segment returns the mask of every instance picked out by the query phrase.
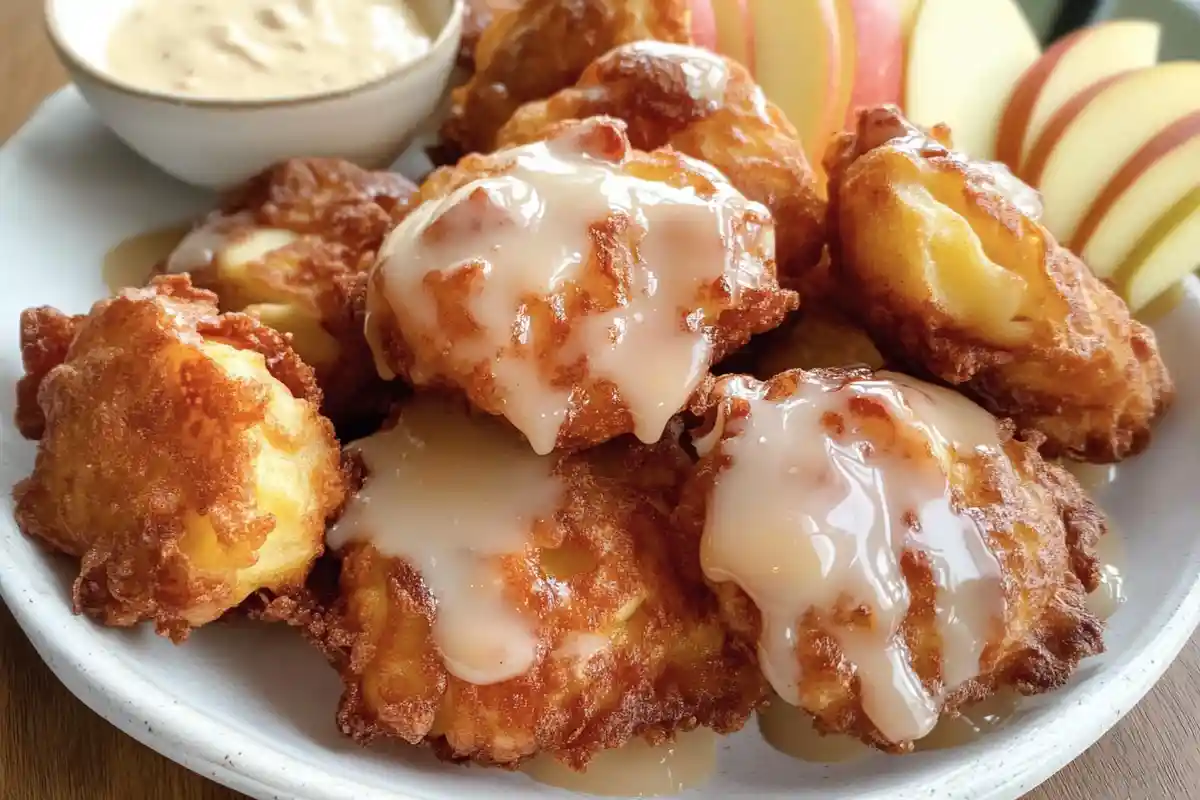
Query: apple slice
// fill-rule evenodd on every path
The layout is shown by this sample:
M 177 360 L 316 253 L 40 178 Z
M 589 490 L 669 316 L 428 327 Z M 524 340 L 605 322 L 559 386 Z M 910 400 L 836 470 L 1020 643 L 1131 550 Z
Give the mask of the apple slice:
M 1070 243 L 1071 249 L 1080 254 L 1098 276 L 1108 278 L 1128 259 L 1132 250 L 1145 231 L 1200 181 L 1200 112 L 1181 118 L 1152 139 L 1127 161 L 1093 202 Z
M 914 28 L 921 4 L 921 0 L 897 0 L 897 4 L 900 12 L 901 26 L 903 41 L 907 43 Z
M 1195 187 L 1177 203 L 1146 232 L 1129 260 L 1120 270 L 1117 281 L 1132 311 L 1137 312 L 1180 280 L 1200 266 L 1200 187 Z
M 922 0 L 908 49 L 907 70 L 905 78 L 905 110 L 910 119 L 923 127 L 946 122 L 951 128 L 956 148 L 977 159 L 994 160 L 997 126 L 1010 93 L 1022 74 L 1040 57 L 1038 40 L 1015 0 Z
M 711 0 L 690 0 L 691 20 L 691 31 L 694 44 L 715 51 L 719 51 L 718 36 L 718 27 L 713 6 Z
M 1061 242 L 1071 242 L 1089 208 L 1122 166 L 1152 139 L 1179 119 L 1200 110 L 1200 61 L 1171 62 L 1108 79 L 1085 90 L 1056 113 L 1032 149 L 1022 177 L 1042 193 L 1044 208 L 1043 223 Z
M 747 7 L 747 0 L 711 0 L 711 8 L 715 16 L 716 39 L 716 48 L 718 52 L 741 63 L 754 73 L 754 37 Z
M 904 43 L 900 3 L 895 0 L 836 0 L 840 37 L 841 72 L 839 106 L 843 110 L 835 113 L 835 120 L 845 120 L 845 128 L 852 128 L 856 123 L 856 113 L 859 108 L 884 104 L 898 104 L 902 101 L 904 66 Z
M 842 120 L 837 117 L 841 68 L 840 40 L 834 0 L 749 0 L 749 12 L 753 24 L 755 77 L 767 95 L 784 113 L 796 128 L 810 162 L 820 163 L 828 139 Z
M 1138 20 L 1118 20 L 1084 28 L 1058 41 L 1026 71 L 1014 89 L 1001 119 L 997 139 L 996 158 L 1017 171 L 1055 111 L 1081 91 L 1116 74 L 1155 65 L 1162 31 L 1157 23 Z

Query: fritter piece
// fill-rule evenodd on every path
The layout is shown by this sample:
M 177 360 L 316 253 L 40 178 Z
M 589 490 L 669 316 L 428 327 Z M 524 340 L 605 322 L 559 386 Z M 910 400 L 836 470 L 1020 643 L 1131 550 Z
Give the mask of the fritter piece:
M 464 159 L 455 167 L 436 171 L 420 189 L 419 205 L 388 238 L 368 287 L 368 337 L 383 367 L 418 386 L 462 391 L 481 410 L 508 418 L 539 452 L 586 447 L 632 431 L 645 442 L 656 442 L 714 362 L 758 334 L 777 326 L 798 303 L 795 294 L 780 288 L 775 273 L 772 218 L 766 208 L 741 196 L 716 169 L 670 150 L 645 153 L 631 149 L 623 122 L 595 117 L 550 131 L 548 141 Z
M 349 162 L 333 159 L 294 159 L 276 165 L 226 197 L 221 207 L 184 239 L 165 265 L 167 273 L 190 273 L 197 285 L 218 293 L 222 311 L 245 311 L 280 331 L 291 334 L 294 350 L 314 368 L 325 398 L 323 409 L 344 435 L 364 434 L 379 427 L 394 397 L 378 376 L 362 333 L 362 309 L 353 303 L 362 296 L 361 282 L 386 235 L 404 214 L 404 202 L 417 188 L 400 174 L 365 171 Z
M 783 372 L 796 369 L 816 369 L 864 366 L 877 370 L 884 366 L 884 359 L 865 332 L 849 322 L 839 313 L 829 310 L 816 311 L 807 306 L 782 327 L 755 341 L 754 374 L 765 380 Z
M 1046 454 L 1099 462 L 1116 461 L 1143 450 L 1149 442 L 1152 422 L 1169 404 L 1175 391 L 1151 330 L 1132 319 L 1125 304 L 1037 222 L 1037 194 L 1002 170 L 969 160 L 924 135 L 892 107 L 864 111 L 855 134 L 842 135 L 829 154 L 832 268 L 841 303 L 888 354 L 961 388 L 995 414 L 1012 418 L 1020 429 L 1034 429 L 1046 435 Z
M 853 734 L 879 748 L 902 753 L 932 730 L 940 716 L 1009 686 L 1029 695 L 1062 686 L 1082 658 L 1102 652 L 1102 625 L 1086 608 L 1086 594 L 1100 583 L 1095 547 L 1106 526 L 1103 517 L 1072 477 L 980 408 L 956 393 L 899 375 L 862 370 L 788 371 L 765 383 L 741 375 L 720 378 L 694 409 L 704 417 L 693 438 L 701 460 L 685 488 L 675 517 L 678 527 L 701 544 L 701 567 L 717 591 L 729 628 L 758 650 L 761 668 L 781 698 L 813 714 L 821 731 Z
M 317 413 L 321 397 L 311 372 L 279 334 L 243 314 L 217 314 L 216 295 L 193 287 L 186 276 L 167 276 L 99 303 L 70 326 L 25 326 L 23 348 L 64 354 L 64 361 L 46 372 L 36 396 L 46 424 L 32 475 L 15 487 L 16 521 L 23 532 L 82 562 L 73 590 L 74 607 L 108 625 L 127 626 L 152 619 L 159 632 L 177 640 L 228 611 L 259 589 L 281 594 L 302 587 L 312 563 L 322 551 L 325 521 L 345 500 L 345 482 L 331 425 Z M 46 319 L 47 310 L 25 313 Z
M 528 101 L 543 99 L 575 83 L 591 61 L 620 44 L 646 39 L 690 44 L 691 15 L 690 0 L 526 0 L 517 11 L 496 17 L 484 31 L 475 50 L 475 73 L 468 83 L 453 90 L 451 112 L 442 129 L 442 137 L 462 155 L 474 152 L 485 153 L 495 149 L 495 136 L 516 109 Z
M 643 40 L 615 48 L 591 63 L 576 84 L 546 99 L 531 102 L 518 109 L 497 136 L 497 146 L 506 147 L 540 140 L 551 125 L 567 120 L 606 115 L 626 121 L 634 148 L 649 151 L 668 146 L 718 168 L 741 193 L 769 208 L 776 220 L 777 254 L 781 283 L 804 294 L 804 280 L 820 259 L 825 243 L 825 204 L 818 194 L 814 175 L 794 127 L 774 104 L 769 102 L 746 68 L 702 48 Z
M 461 42 L 458 62 L 459 66 L 473 71 L 475 64 L 475 52 L 483 33 L 496 17 L 519 8 L 526 0 L 465 0 Z
M 534 754 L 547 754 L 579 770 L 599 751 L 642 736 L 655 743 L 702 724 L 726 733 L 741 728 L 766 689 L 748 651 L 730 639 L 719 620 L 715 599 L 701 581 L 678 578 L 675 565 L 698 559 L 697 542 L 669 535 L 669 515 L 689 462 L 673 435 L 650 447 L 625 438 L 579 454 L 534 456 L 511 427 L 425 395 L 403 407 L 393 427 L 349 447 L 362 486 L 329 536 L 330 549 L 341 558 L 340 597 L 315 631 L 346 683 L 338 719 L 342 731 L 362 742 L 385 736 L 431 745 L 443 759 L 513 767 Z
M 68 349 L 78 326 L 85 317 L 68 315 L 50 307 L 40 307 L 23 310 L 20 320 L 20 339 L 24 374 L 18 381 L 15 421 L 18 429 L 26 439 L 39 440 L 44 433 L 45 417 L 37 400 L 40 387 L 47 374 L 66 359 Z

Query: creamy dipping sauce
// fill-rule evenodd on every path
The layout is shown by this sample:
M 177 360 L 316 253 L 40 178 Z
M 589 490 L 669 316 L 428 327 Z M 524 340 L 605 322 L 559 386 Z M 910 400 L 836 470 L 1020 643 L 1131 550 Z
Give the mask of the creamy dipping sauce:
M 766 208 L 743 197 L 715 170 L 685 157 L 688 167 L 712 179 L 713 195 L 628 174 L 623 168 L 629 151 L 595 157 L 579 142 L 594 127 L 583 124 L 577 134 L 497 153 L 511 165 L 501 174 L 473 181 L 443 199 L 428 201 L 408 216 L 389 236 L 380 253 L 371 292 L 369 307 L 382 300 L 392 311 L 403 337 L 432 341 L 418 350 L 408 373 L 417 386 L 432 383 L 451 362 L 461 373 L 490 373 L 504 416 L 525 435 L 536 453 L 550 453 L 574 402 L 570 383 L 556 385 L 553 379 L 583 363 L 591 376 L 612 382 L 632 417 L 634 432 L 644 443 L 658 442 L 668 421 L 682 408 L 710 365 L 713 347 L 705 325 L 716 321 L 711 308 L 735 307 L 743 287 L 760 286 L 767 278 L 761 253 L 773 254 L 773 226 Z M 464 305 L 472 324 L 452 340 L 446 338 L 440 306 L 429 289 L 469 280 Z M 634 255 L 599 252 L 597 228 L 612 218 L 614 227 L 635 226 L 642 234 Z M 539 303 L 558 309 L 570 302 L 573 287 L 609 309 L 562 312 L 552 326 L 535 320 L 529 309 Z M 607 288 L 611 282 L 601 256 L 624 278 L 620 292 Z M 717 285 L 727 297 L 714 302 Z M 423 359 L 425 349 L 436 353 L 436 359 Z
M 432 39 L 405 0 L 141 0 L 116 25 L 107 46 L 108 72 L 124 82 L 148 90 L 213 99 L 275 99 L 341 90 L 376 80 L 429 51 Z
M 812 380 L 800 384 L 792 396 L 768 400 L 764 383 L 732 380 L 712 431 L 695 442 L 702 456 L 717 447 L 728 462 L 716 479 L 701 545 L 702 568 L 712 581 L 735 581 L 753 600 L 764 618 L 758 652 L 763 672 L 777 693 L 788 703 L 800 706 L 798 638 L 813 625 L 833 636 L 860 682 L 863 710 L 884 736 L 897 743 L 927 736 L 939 719 L 941 697 L 978 675 L 983 648 L 999 632 L 1006 606 L 1000 566 L 977 522 L 953 507 L 947 474 L 955 461 L 977 453 L 998 454 L 1001 447 L 995 418 L 955 393 L 901 376 L 882 373 L 875 379 L 853 381 L 841 387 Z M 942 644 L 940 693 L 930 689 L 916 672 L 900 630 L 913 598 L 899 563 L 906 552 L 918 553 L 931 568 L 936 586 L 936 623 Z M 749 410 L 747 416 L 729 417 L 734 406 Z
M 504 594 L 504 556 L 523 554 L 539 521 L 549 521 L 558 509 L 563 489 L 553 471 L 554 459 L 536 457 L 515 433 L 495 420 L 466 415 L 435 399 L 419 399 L 406 406 L 395 427 L 349 445 L 348 452 L 360 455 L 368 472 L 366 480 L 326 539 L 334 552 L 355 541 L 368 542 L 384 555 L 402 559 L 417 571 L 438 605 L 432 635 L 448 672 L 477 686 L 498 683 L 524 674 L 536 662 L 537 642 L 534 626 Z M 576 644 L 579 658 L 599 652 L 587 641 Z
M 106 285 L 113 294 L 125 288 L 138 288 L 146 285 L 157 270 L 164 264 L 178 245 L 189 234 L 190 226 L 173 226 L 167 228 L 152 230 L 126 238 L 113 247 L 105 254 L 102 264 L 102 274 Z
M 692 731 L 678 734 L 674 741 L 654 747 L 639 738 L 617 749 L 602 751 L 595 756 L 584 773 L 574 771 L 548 756 L 538 756 L 522 767 L 522 771 L 538 782 L 571 791 L 593 795 L 617 797 L 651 797 L 677 794 L 702 785 L 710 779 L 715 769 L 717 735 L 709 729 L 699 728 Z
M 857 739 L 845 734 L 825 734 L 817 730 L 812 715 L 774 696 L 767 706 L 757 712 L 758 727 L 765 741 L 776 750 L 795 759 L 811 763 L 829 764 L 842 763 L 859 759 L 871 754 L 872 749 Z

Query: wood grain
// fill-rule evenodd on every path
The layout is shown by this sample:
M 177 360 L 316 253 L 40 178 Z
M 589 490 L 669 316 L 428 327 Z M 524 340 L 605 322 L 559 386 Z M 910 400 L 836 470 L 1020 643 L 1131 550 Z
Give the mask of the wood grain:
M 42 663 L 6 609 L 0 606 L 0 798 L 7 800 L 238 800 L 243 797 L 190 773 L 129 738 L 91 712 L 65 690 Z M 1189 800 L 1200 795 L 1200 639 L 1196 637 L 1148 698 L 1099 743 L 1040 788 L 1029 794 L 1025 800 Z M 0 141 L 12 134 L 46 94 L 62 85 L 65 77 L 44 38 L 41 20 L 42 0 L 0 0 Z

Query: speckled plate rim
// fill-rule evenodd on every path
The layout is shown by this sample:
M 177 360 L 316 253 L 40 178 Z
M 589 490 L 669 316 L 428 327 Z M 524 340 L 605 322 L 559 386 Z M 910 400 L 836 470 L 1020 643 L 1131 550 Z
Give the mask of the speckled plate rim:
M 196 772 L 254 797 L 312 800 L 433 800 L 433 795 L 403 787 L 403 773 L 397 772 L 397 786 L 386 789 L 356 781 L 353 775 L 335 775 L 275 749 L 261 739 L 234 731 L 131 672 L 117 647 L 91 649 L 70 633 L 92 623 L 71 614 L 53 569 L 41 558 L 32 566 L 9 557 L 13 537 L 21 537 L 10 515 L 11 503 L 6 496 L 0 507 L 0 594 L 37 651 L 61 682 L 91 709 L 135 739 Z M 1013 800 L 1054 774 L 1103 735 L 1155 685 L 1200 623 L 1200 572 L 1195 573 L 1173 609 L 1160 609 L 1141 633 L 1132 640 L 1118 659 L 1106 664 L 1061 714 L 1070 719 L 1070 726 L 1038 725 L 1024 738 L 1008 744 L 1001 757 L 993 760 L 985 747 L 970 768 L 955 769 L 951 784 L 929 786 L 929 797 L 981 800 Z M 17 160 L 43 123 L 70 104 L 82 102 L 73 89 L 65 89 L 47 100 L 29 122 L 0 149 L 0 203 L 5 195 L 9 166 Z M 1183 303 L 1173 314 L 1185 315 L 1190 329 L 1200 334 L 1200 280 L 1188 280 Z M 0 420 L 0 459 L 4 459 L 5 441 L 17 437 L 10 420 Z M 870 792 L 871 799 L 888 797 L 887 792 Z

